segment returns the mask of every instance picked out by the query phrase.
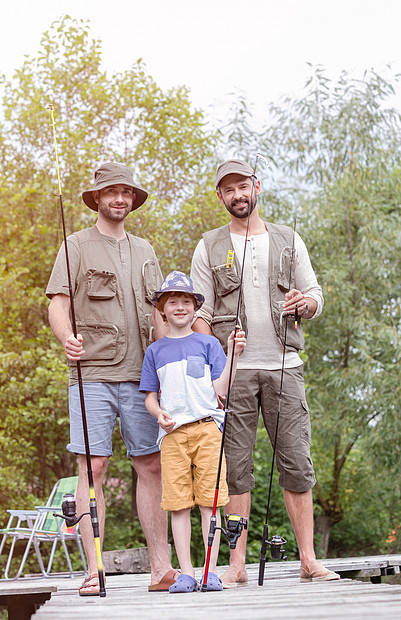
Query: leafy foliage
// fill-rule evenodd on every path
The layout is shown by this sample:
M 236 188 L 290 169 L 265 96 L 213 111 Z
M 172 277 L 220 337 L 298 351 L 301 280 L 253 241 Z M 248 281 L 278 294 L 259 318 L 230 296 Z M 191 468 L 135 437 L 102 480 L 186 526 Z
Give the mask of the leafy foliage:
M 318 478 L 316 493 L 318 510 L 326 516 L 328 528 L 342 520 L 346 508 L 355 467 L 366 469 L 366 457 L 354 459 L 354 455 L 369 445 L 384 446 L 389 461 L 399 464 L 399 442 L 400 430 L 397 401 L 401 386 L 397 370 L 401 351 L 399 309 L 401 292 L 398 271 L 401 247 L 399 206 L 401 198 L 400 171 L 400 117 L 395 111 L 384 107 L 384 101 L 393 91 L 392 85 L 372 71 L 361 80 L 352 80 L 344 72 L 338 82 L 331 83 L 319 66 L 306 87 L 305 95 L 299 100 L 287 100 L 279 107 L 273 107 L 274 124 L 267 133 L 267 145 L 278 145 L 272 155 L 280 170 L 277 182 L 280 192 L 298 209 L 301 235 L 305 238 L 319 282 L 323 287 L 326 301 L 322 317 L 308 325 L 306 377 L 308 383 L 314 434 L 313 454 Z M 383 443 L 383 427 L 387 429 L 385 447 Z
M 16 499 L 23 496 L 28 508 L 45 498 L 56 478 L 74 473 L 76 463 L 64 449 L 68 439 L 67 370 L 63 353 L 47 326 L 47 308 L 44 291 L 61 238 L 54 152 L 47 105 L 53 102 L 67 233 L 94 224 L 94 214 L 83 206 L 79 195 L 92 185 L 92 172 L 98 164 L 109 159 L 132 165 L 137 182 L 150 192 L 147 204 L 127 219 L 128 230 L 152 242 L 165 273 L 175 268 L 188 272 L 193 250 L 204 231 L 227 223 L 227 213 L 214 199 L 213 168 L 226 151 L 253 162 L 258 149 L 271 164 L 268 169 L 258 160 L 258 174 L 264 185 L 259 207 L 267 219 L 292 225 L 297 211 L 297 229 L 305 240 L 327 301 L 321 318 L 306 324 L 305 370 L 313 431 L 313 454 L 317 475 L 315 511 L 322 552 L 340 555 L 391 550 L 399 553 L 400 402 L 400 283 L 398 274 L 400 259 L 401 146 L 400 115 L 384 106 L 397 78 L 386 79 L 372 71 L 356 81 L 344 73 L 332 83 L 320 66 L 314 70 L 301 98 L 287 98 L 268 108 L 269 127 L 257 132 L 252 129 L 252 107 L 241 97 L 216 136 L 207 131 L 201 110 L 192 110 L 186 87 L 161 91 L 140 60 L 126 72 L 108 76 L 101 68 L 101 43 L 89 38 L 87 23 L 63 17 L 44 34 L 37 57 L 26 61 L 6 85 L 0 134 L 0 160 L 4 179 L 0 189 L 0 448 L 3 454 L 0 475 L 0 507 L 16 507 Z M 108 507 L 105 549 L 145 543 L 131 502 L 132 468 L 117 432 L 105 490 Z M 255 452 L 255 478 L 249 534 L 248 561 L 258 561 L 265 517 L 271 450 L 265 431 L 260 427 Z M 275 474 L 270 516 L 271 531 L 286 537 L 288 557 L 296 558 L 296 546 Z M 202 564 L 203 552 L 199 514 L 193 513 L 193 562 Z M 228 562 L 228 546 L 222 542 L 221 562 Z
M 125 73 L 108 76 L 101 70 L 101 44 L 89 39 L 87 23 L 66 17 L 56 21 L 43 36 L 38 57 L 26 61 L 6 85 L 3 103 L 4 123 L 0 128 L 0 156 L 5 179 L 0 189 L 0 245 L 2 249 L 0 261 L 0 316 L 2 327 L 0 338 L 0 444 L 3 455 L 3 466 L 0 476 L 1 507 L 15 506 L 15 498 L 22 493 L 34 504 L 47 495 L 56 478 L 72 474 L 75 458 L 64 450 L 69 436 L 67 393 L 68 374 L 63 353 L 47 325 L 47 307 L 44 292 L 61 238 L 55 156 L 48 104 L 53 103 L 67 233 L 95 223 L 94 214 L 81 203 L 80 194 L 93 184 L 93 171 L 103 160 L 122 161 L 133 167 L 137 181 L 148 189 L 150 196 L 145 208 L 129 217 L 128 229 L 153 241 L 164 269 L 174 268 L 177 254 L 182 256 L 182 269 L 188 270 L 195 239 L 189 237 L 197 219 L 198 230 L 210 227 L 205 216 L 208 212 L 201 200 L 206 192 L 197 189 L 197 179 L 208 180 L 207 168 L 212 156 L 213 137 L 206 132 L 201 112 L 191 109 L 186 88 L 176 88 L 163 93 L 147 73 L 141 60 Z M 111 494 L 116 520 L 125 512 L 128 523 L 132 515 L 113 494 L 117 478 L 126 489 L 131 489 L 131 465 L 121 453 L 124 463 L 111 468 L 107 493 Z M 121 535 L 110 528 L 111 537 L 117 543 Z M 134 538 L 140 536 L 136 527 Z M 177 235 L 181 227 L 185 234 Z

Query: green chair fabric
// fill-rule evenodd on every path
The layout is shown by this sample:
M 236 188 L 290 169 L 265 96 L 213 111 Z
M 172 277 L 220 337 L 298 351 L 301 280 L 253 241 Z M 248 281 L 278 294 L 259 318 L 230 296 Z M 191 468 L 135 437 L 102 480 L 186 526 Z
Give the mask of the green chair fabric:
M 54 486 L 50 494 L 45 506 L 35 506 L 35 510 L 6 510 L 10 515 L 7 527 L 0 530 L 3 537 L 0 546 L 0 556 L 2 555 L 8 541 L 12 540 L 7 558 L 3 579 L 8 580 L 17 579 L 21 577 L 27 559 L 30 553 L 35 551 L 41 572 L 40 577 L 50 577 L 55 552 L 58 543 L 62 544 L 68 568 L 65 575 L 73 577 L 74 573 L 66 542 L 74 540 L 78 547 L 84 568 L 86 573 L 86 564 L 79 532 L 79 524 L 67 529 L 64 519 L 54 516 L 53 512 L 61 513 L 61 506 L 64 494 L 69 493 L 75 494 L 78 481 L 78 476 L 59 479 Z M 16 574 L 11 578 L 9 574 L 17 539 L 27 541 L 23 556 Z M 39 545 L 44 542 L 51 543 L 50 557 L 45 568 Z

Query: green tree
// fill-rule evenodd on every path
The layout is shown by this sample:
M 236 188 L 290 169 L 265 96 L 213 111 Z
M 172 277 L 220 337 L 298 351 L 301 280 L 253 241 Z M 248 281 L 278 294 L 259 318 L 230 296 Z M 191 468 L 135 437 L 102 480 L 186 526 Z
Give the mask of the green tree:
M 62 237 L 53 139 L 48 104 L 53 103 L 67 233 L 95 223 L 95 214 L 83 206 L 80 194 L 93 184 L 93 171 L 100 162 L 109 160 L 125 162 L 133 167 L 137 182 L 147 188 L 150 195 L 145 207 L 127 219 L 128 230 L 149 239 L 158 253 L 164 270 L 176 267 L 176 256 L 180 257 L 180 268 L 188 269 L 195 239 L 191 235 L 191 218 L 196 228 L 209 228 L 205 221 L 209 211 L 200 201 L 209 182 L 214 138 L 205 131 L 202 113 L 191 108 L 186 87 L 162 91 L 147 73 L 140 60 L 127 71 L 109 76 L 101 69 L 101 43 L 89 38 L 87 23 L 66 17 L 55 22 L 43 36 L 38 56 L 26 60 L 10 81 L 5 83 L 5 95 L 2 103 L 4 121 L 0 128 L 0 160 L 4 179 L 0 191 L 0 322 L 0 448 L 2 452 L 2 469 L 0 475 L 0 504 L 3 509 L 15 504 L 16 496 L 31 494 L 28 499 L 45 497 L 56 478 L 70 474 L 75 468 L 75 459 L 64 450 L 68 439 L 67 370 L 64 353 L 49 329 L 44 291 Z M 131 487 L 130 465 L 118 443 L 107 492 L 113 495 L 117 476 L 127 488 Z M 115 511 L 121 520 L 118 532 L 112 528 L 111 538 L 128 540 L 131 509 L 129 496 L 123 503 L 116 492 Z
M 318 279 L 324 290 L 325 304 L 322 316 L 315 322 L 307 323 L 307 349 L 306 378 L 313 425 L 313 454 L 318 480 L 315 490 L 317 506 L 316 527 L 321 536 L 321 554 L 327 553 L 331 528 L 342 520 L 359 473 L 365 470 L 373 445 L 380 445 L 393 454 L 392 464 L 400 465 L 399 366 L 401 352 L 399 307 L 401 295 L 398 265 L 401 257 L 400 216 L 399 206 L 401 198 L 400 117 L 396 111 L 385 107 L 385 101 L 394 91 L 392 83 L 372 71 L 358 81 L 343 73 L 337 82 L 330 82 L 322 68 L 317 67 L 300 99 L 288 98 L 272 108 L 273 122 L 265 137 L 265 144 L 277 166 L 275 181 L 278 193 L 298 210 L 298 230 L 306 241 Z M 363 449 L 363 458 L 353 459 L 356 452 Z M 387 429 L 385 443 L 382 431 L 383 427 Z

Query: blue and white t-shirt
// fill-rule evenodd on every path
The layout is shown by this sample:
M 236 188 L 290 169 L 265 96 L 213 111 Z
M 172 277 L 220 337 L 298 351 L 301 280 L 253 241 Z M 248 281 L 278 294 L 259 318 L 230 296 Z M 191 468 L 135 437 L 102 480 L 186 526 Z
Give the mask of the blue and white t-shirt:
M 218 340 L 212 336 L 195 332 L 183 338 L 173 338 L 165 337 L 151 344 L 146 351 L 143 364 L 139 391 L 160 392 L 160 407 L 171 415 L 176 423 L 174 430 L 180 426 L 212 415 L 220 430 L 224 421 L 224 411 L 218 408 L 218 404 L 212 381 L 220 377 L 226 363 L 226 356 Z M 163 436 L 167 433 L 161 428 L 159 430 L 158 443 L 160 446 Z

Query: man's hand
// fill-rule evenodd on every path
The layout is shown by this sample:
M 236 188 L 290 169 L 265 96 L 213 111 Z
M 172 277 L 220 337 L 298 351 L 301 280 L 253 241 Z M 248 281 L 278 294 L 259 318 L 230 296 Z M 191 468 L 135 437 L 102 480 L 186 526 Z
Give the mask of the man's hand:
M 286 300 L 283 306 L 283 312 L 290 315 L 295 315 L 296 310 L 298 317 L 311 318 L 316 311 L 317 307 L 317 303 L 314 299 L 309 297 L 305 297 L 303 293 L 296 289 L 291 289 L 285 296 Z
M 74 361 L 80 361 L 81 357 L 85 352 L 82 345 L 83 339 L 82 334 L 77 334 L 76 339 L 73 334 L 69 334 L 71 335 L 66 339 L 64 346 L 66 356 L 69 360 Z

